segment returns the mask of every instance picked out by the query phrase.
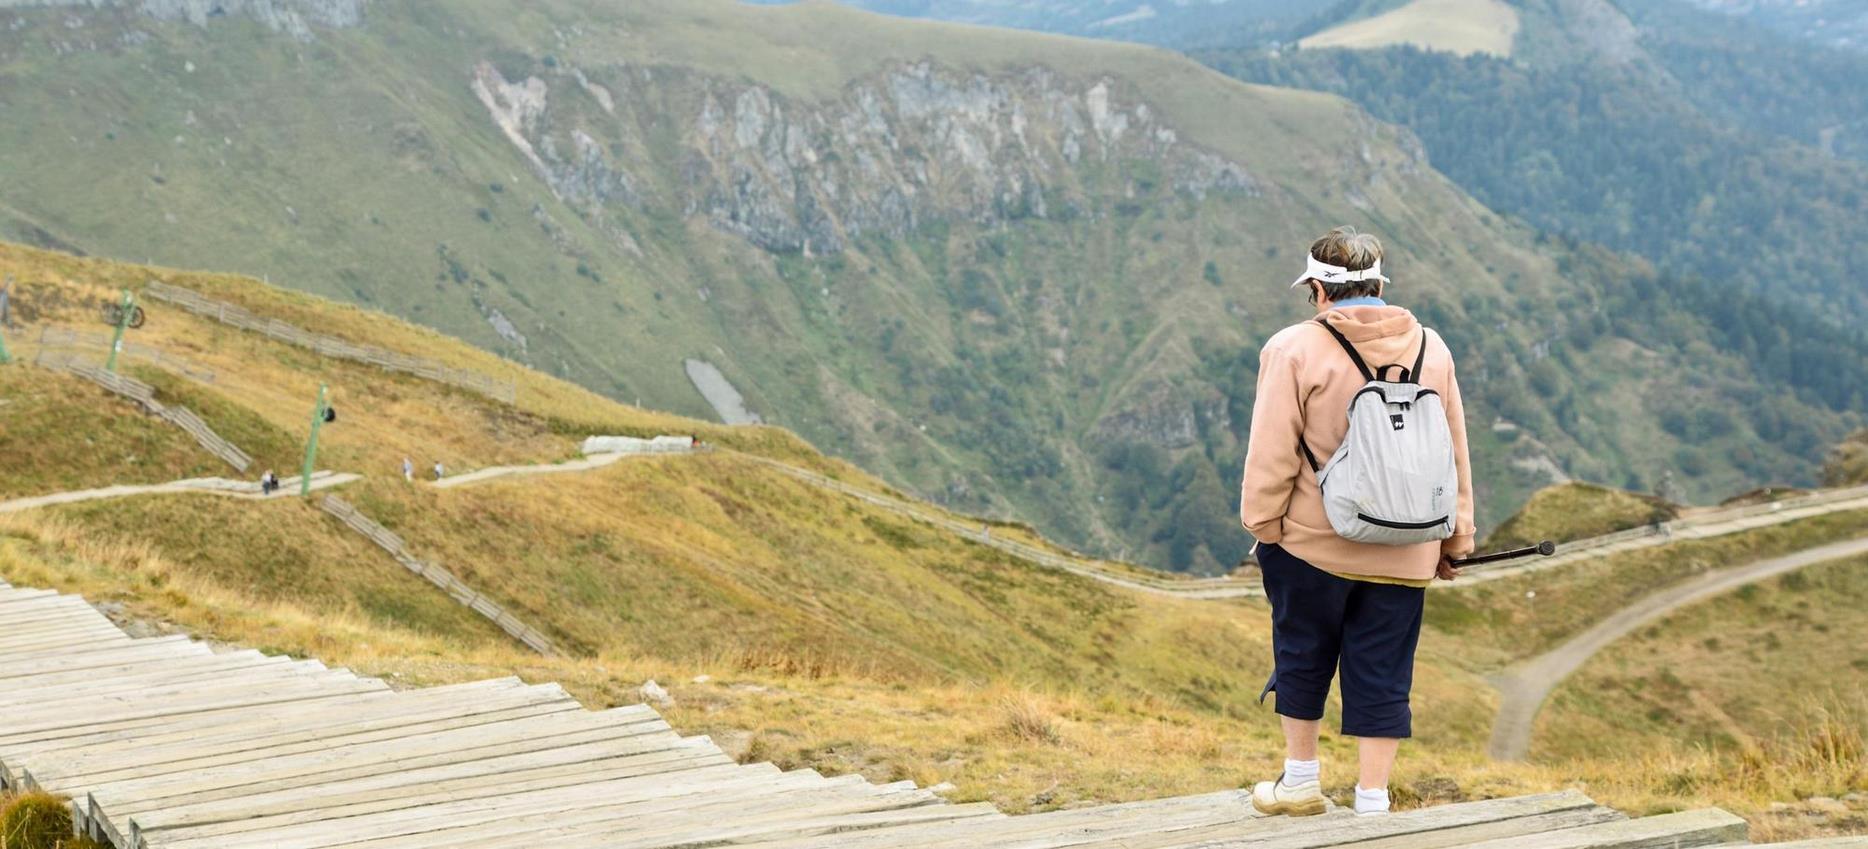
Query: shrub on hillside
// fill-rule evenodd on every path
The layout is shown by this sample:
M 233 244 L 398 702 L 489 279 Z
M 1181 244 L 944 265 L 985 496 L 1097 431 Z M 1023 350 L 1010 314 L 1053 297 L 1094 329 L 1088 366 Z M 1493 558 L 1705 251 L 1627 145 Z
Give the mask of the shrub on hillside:
M 1012 738 L 1026 743 L 1055 744 L 1062 740 L 1054 717 L 1046 706 L 1030 695 L 1006 698 L 1002 704 L 1004 715 L 1003 729 Z
M 1537 492 L 1518 513 L 1499 526 L 1485 541 L 1485 549 L 1499 549 L 1533 544 L 1544 539 L 1566 542 L 1614 532 L 1671 519 L 1678 515 L 1679 507 L 1655 497 L 1586 483 L 1572 482 L 1547 487 Z
M 1832 449 L 1824 465 L 1824 482 L 1830 486 L 1848 486 L 1868 483 L 1868 428 L 1856 432 Z
M 69 800 L 44 793 L 28 793 L 0 800 L 0 849 L 95 849 L 100 845 L 86 838 L 74 836 Z

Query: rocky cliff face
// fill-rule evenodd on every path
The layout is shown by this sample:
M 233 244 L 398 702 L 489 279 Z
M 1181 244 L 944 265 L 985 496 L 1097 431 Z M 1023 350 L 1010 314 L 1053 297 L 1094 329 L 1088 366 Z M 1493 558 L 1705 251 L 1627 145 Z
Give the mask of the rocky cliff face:
M 631 83 L 627 78 L 606 87 L 598 73 L 571 69 L 510 81 L 488 62 L 479 65 L 470 84 L 494 123 L 560 196 L 595 213 L 610 203 L 641 204 L 645 194 L 631 174 L 672 173 L 680 178 L 656 200 L 772 252 L 836 253 L 866 234 L 898 238 L 932 221 L 952 218 L 988 224 L 1018 218 L 1096 215 L 1101 200 L 1167 191 L 1202 199 L 1210 192 L 1252 192 L 1253 180 L 1242 166 L 1186 143 L 1145 104 L 1125 97 L 1110 80 L 1079 85 L 1038 67 L 1007 76 L 985 77 L 924 62 L 901 66 L 850 86 L 839 98 L 821 102 L 796 102 L 763 86 L 693 79 L 682 102 L 649 104 L 611 93 Z M 652 123 L 655 116 L 629 114 L 643 107 L 684 120 L 675 168 L 629 160 L 652 149 L 627 130 Z M 1150 179 L 1130 178 L 1126 165 L 1146 162 Z

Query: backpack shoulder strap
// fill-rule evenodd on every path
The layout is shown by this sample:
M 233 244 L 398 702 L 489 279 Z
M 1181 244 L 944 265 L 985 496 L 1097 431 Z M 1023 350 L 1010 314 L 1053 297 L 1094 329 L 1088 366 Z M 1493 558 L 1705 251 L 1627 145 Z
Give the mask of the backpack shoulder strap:
M 1328 323 L 1322 315 L 1313 321 L 1331 334 L 1346 352 L 1366 381 L 1374 381 L 1375 377 L 1364 360 L 1347 338 Z
M 1421 332 L 1420 350 L 1414 363 L 1408 374 L 1408 380 L 1417 384 L 1421 382 L 1421 373 L 1431 337 L 1427 329 L 1423 326 Z

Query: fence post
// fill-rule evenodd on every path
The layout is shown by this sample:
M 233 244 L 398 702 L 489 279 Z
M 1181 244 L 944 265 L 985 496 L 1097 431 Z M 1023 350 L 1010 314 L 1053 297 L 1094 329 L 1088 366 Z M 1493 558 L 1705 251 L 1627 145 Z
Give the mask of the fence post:
M 123 298 L 120 318 L 117 324 L 105 367 L 106 371 L 115 372 L 118 352 L 121 347 L 124 334 L 127 327 L 130 322 L 134 308 L 134 295 L 127 288 L 123 290 Z
M 321 383 L 318 396 L 312 417 L 310 433 L 301 474 L 300 491 L 301 498 L 310 496 L 311 480 L 314 468 L 319 430 L 326 417 L 326 385 Z

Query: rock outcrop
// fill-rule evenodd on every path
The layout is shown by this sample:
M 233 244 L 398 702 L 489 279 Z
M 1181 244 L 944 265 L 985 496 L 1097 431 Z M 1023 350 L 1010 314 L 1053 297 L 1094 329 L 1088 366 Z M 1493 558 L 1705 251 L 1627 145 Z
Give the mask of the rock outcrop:
M 1141 193 L 1173 193 L 1200 200 L 1215 191 L 1254 192 L 1254 181 L 1241 165 L 1187 143 L 1145 103 L 1125 98 L 1114 81 L 1075 82 L 1045 68 L 989 76 L 921 62 L 897 67 L 853 83 L 837 97 L 818 100 L 793 99 L 765 86 L 656 69 L 652 86 L 637 86 L 644 69 L 545 68 L 511 81 L 490 63 L 481 62 L 469 82 L 496 126 L 560 197 L 594 216 L 611 204 L 651 204 L 697 218 L 771 252 L 836 253 L 863 236 L 900 237 L 936 220 L 967 220 L 990 224 L 1017 219 L 1092 215 Z M 688 115 L 673 151 L 646 138 L 644 129 L 671 115 Z M 633 174 L 675 174 L 679 180 L 655 191 L 639 185 Z M 643 156 L 675 156 L 672 163 L 630 161 Z

